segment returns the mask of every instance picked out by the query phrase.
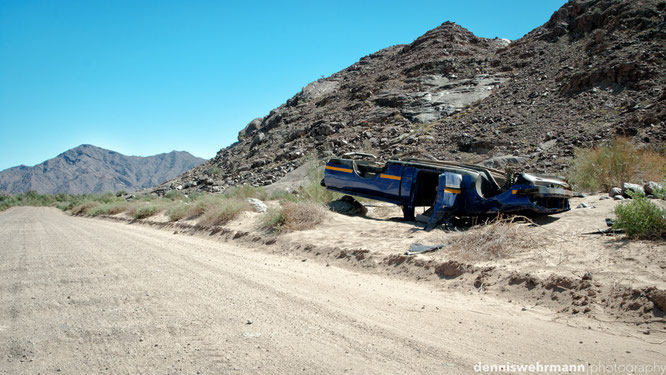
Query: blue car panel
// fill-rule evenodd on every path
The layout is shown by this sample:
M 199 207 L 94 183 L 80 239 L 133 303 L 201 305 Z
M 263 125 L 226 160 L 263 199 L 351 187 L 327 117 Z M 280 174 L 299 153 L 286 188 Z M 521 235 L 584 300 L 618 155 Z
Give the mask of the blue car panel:
M 434 210 L 426 229 L 430 229 L 439 223 L 453 216 L 464 217 L 485 216 L 506 213 L 521 213 L 552 214 L 569 210 L 569 199 L 573 194 L 568 184 L 563 180 L 532 175 L 523 173 L 513 177 L 507 176 L 501 171 L 463 163 L 416 160 L 390 160 L 383 165 L 373 161 L 357 160 L 350 158 L 331 158 L 327 164 L 322 185 L 329 189 L 343 193 L 393 203 L 401 206 L 406 220 L 414 220 L 414 209 L 418 206 L 431 206 Z

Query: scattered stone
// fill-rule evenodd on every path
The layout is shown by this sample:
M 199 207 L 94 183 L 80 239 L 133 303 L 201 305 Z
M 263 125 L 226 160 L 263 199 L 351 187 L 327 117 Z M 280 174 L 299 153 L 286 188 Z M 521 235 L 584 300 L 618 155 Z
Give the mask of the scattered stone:
M 643 188 L 646 195 L 658 195 L 656 194 L 664 191 L 664 189 L 662 185 L 653 181 L 650 181 L 644 185 Z
M 600 200 L 604 200 L 611 199 L 611 197 L 607 196 L 602 196 L 598 199 Z
M 621 195 L 617 195 L 612 198 L 615 200 L 625 200 L 627 199 L 623 196 Z
M 622 195 L 622 189 L 618 187 L 614 187 L 610 189 L 608 194 L 610 195 L 608 196 L 612 198 L 617 196 L 619 195 Z
M 337 200 L 327 203 L 329 209 L 335 212 L 349 216 L 365 216 L 367 213 L 367 208 L 355 199 L 348 195 L 346 195 L 341 198 Z
M 631 198 L 631 194 L 635 194 L 636 193 L 645 195 L 645 192 L 642 186 L 637 184 L 628 183 L 624 183 L 623 186 L 622 190 L 622 194 L 624 197 Z
M 267 212 L 267 205 L 260 200 L 255 198 L 247 198 L 247 202 L 252 206 L 254 211 L 259 213 L 263 213 Z
M 585 203 L 581 203 L 575 208 L 579 209 L 584 208 L 595 208 L 595 207 L 589 204 Z

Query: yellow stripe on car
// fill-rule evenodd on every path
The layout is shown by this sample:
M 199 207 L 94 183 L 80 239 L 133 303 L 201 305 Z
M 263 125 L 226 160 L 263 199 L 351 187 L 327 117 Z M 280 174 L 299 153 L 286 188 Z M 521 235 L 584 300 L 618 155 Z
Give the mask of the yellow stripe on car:
M 384 174 L 380 174 L 380 178 L 384 178 L 389 179 L 401 181 L 401 177 L 399 176 Z
M 325 169 L 342 172 L 351 173 L 352 173 L 352 169 L 336 167 L 332 166 L 326 166 Z
M 445 188 L 444 191 L 446 193 L 460 194 L 461 192 L 461 190 L 459 189 Z

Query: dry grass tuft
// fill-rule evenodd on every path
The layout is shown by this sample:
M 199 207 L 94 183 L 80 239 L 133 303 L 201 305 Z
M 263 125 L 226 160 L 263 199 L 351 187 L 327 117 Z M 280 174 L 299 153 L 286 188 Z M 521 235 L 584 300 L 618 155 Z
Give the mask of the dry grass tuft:
M 87 210 L 87 215 L 94 217 L 100 215 L 114 215 L 125 211 L 129 208 L 129 204 L 125 202 L 115 202 L 113 203 L 102 204 Z
M 71 213 L 76 216 L 83 215 L 87 215 L 88 211 L 100 205 L 100 203 L 95 201 L 88 201 L 73 207 Z
M 569 180 L 575 188 L 587 191 L 602 191 L 606 192 L 613 187 L 622 187 L 623 182 L 634 182 L 661 181 L 666 175 L 666 156 L 661 153 L 638 148 L 630 139 L 620 137 L 605 145 L 591 149 L 585 149 L 577 150 L 569 176 Z
M 163 206 L 159 204 L 148 202 L 137 202 L 134 204 L 130 205 L 127 211 L 134 219 L 144 219 L 155 215 L 165 209 Z
M 305 230 L 313 228 L 324 220 L 327 211 L 321 204 L 310 202 L 305 202 L 295 203 L 286 201 L 282 207 L 284 218 L 284 228 L 287 230 L 294 231 Z
M 510 257 L 516 253 L 534 246 L 538 244 L 537 238 L 529 232 L 528 228 L 515 222 L 516 218 L 502 219 L 500 218 L 491 223 L 474 227 L 450 240 L 448 244 L 447 251 L 451 253 L 459 255 L 461 259 L 472 261 L 481 261 L 498 259 Z
M 210 227 L 213 226 L 224 225 L 238 216 L 241 212 L 251 210 L 251 207 L 248 202 L 242 199 L 230 198 L 226 199 L 220 199 L 214 204 L 210 205 L 205 208 L 205 212 L 201 217 L 198 222 L 199 225 Z
M 312 202 L 299 202 L 283 201 L 280 208 L 271 209 L 265 214 L 261 223 L 261 228 L 272 232 L 293 231 L 312 229 L 323 221 L 328 211 L 320 204 Z

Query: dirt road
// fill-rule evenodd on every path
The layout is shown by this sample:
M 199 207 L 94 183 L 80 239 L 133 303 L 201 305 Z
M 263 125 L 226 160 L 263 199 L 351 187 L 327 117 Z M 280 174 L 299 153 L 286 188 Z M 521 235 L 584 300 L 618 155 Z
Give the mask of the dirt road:
M 100 220 L 70 217 L 54 209 L 24 207 L 0 213 L 0 373 L 239 373 L 473 373 L 475 364 L 614 364 L 665 363 L 664 345 L 650 344 L 639 338 L 615 335 L 550 321 L 549 312 L 469 295 L 461 295 L 419 284 L 370 274 L 360 274 L 314 262 L 272 255 L 198 237 L 175 235 L 169 231 Z

